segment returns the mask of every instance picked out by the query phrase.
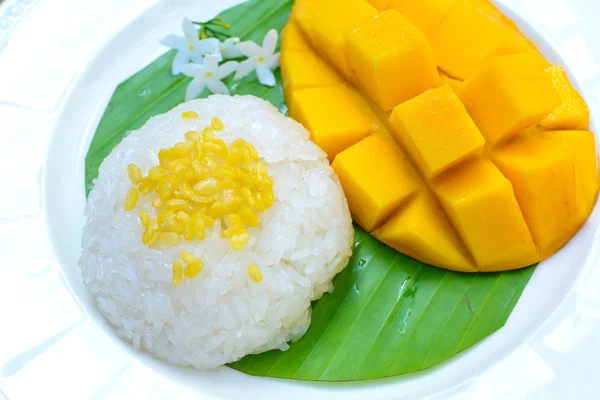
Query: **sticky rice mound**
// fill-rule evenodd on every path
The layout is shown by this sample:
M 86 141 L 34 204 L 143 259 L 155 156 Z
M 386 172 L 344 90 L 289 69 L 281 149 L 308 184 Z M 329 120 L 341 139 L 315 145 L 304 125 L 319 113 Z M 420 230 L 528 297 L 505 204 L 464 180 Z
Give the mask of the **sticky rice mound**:
M 342 189 L 323 152 L 309 140 L 309 134 L 301 125 L 279 113 L 270 103 L 251 96 L 215 96 L 185 103 L 164 114 L 152 118 L 140 129 L 129 134 L 102 163 L 95 185 L 89 196 L 85 212 L 87 221 L 83 230 L 80 265 L 84 282 L 94 297 L 100 310 L 116 329 L 119 336 L 140 349 L 175 364 L 190 365 L 202 370 L 214 368 L 252 354 L 274 349 L 284 350 L 307 331 L 311 317 L 311 302 L 331 290 L 333 277 L 345 267 L 352 252 L 353 232 L 351 219 Z M 260 225 L 248 229 L 251 238 L 243 248 L 233 251 L 228 240 L 221 237 L 220 221 L 207 230 L 205 239 L 182 240 L 178 245 L 150 248 L 140 240 L 145 229 L 140 222 L 140 211 L 145 210 L 151 217 L 156 215 L 151 196 L 140 197 L 134 209 L 126 212 L 123 206 L 127 192 L 133 186 L 126 170 L 130 163 L 136 164 L 144 174 L 158 163 L 158 150 L 180 143 L 187 131 L 202 131 L 216 117 L 223 121 L 224 129 L 214 134 L 228 145 L 240 137 L 255 147 L 273 182 L 274 204 L 259 215 Z M 172 283 L 172 263 L 185 251 L 191 252 L 204 261 L 204 269 L 192 279 L 185 279 L 177 286 Z M 252 263 L 259 267 L 264 279 L 257 283 L 249 276 L 248 267 Z M 198 118 L 184 119 L 182 113 L 195 110 Z

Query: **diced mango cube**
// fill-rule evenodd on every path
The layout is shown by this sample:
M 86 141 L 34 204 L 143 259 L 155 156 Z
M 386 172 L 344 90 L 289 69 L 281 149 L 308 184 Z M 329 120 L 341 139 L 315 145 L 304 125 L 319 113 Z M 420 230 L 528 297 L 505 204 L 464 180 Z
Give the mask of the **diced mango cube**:
M 519 140 L 495 151 L 493 155 L 494 161 L 506 178 L 510 180 L 513 186 L 515 194 L 535 242 L 543 258 L 552 254 L 563 246 L 568 238 L 567 234 L 570 220 L 576 215 L 576 189 L 573 156 L 563 144 L 555 142 L 542 138 L 531 138 L 523 140 Z
M 487 15 L 495 19 L 500 20 L 506 19 L 498 9 L 488 0 L 467 0 L 472 4 Z
M 456 229 L 474 258 L 480 271 L 492 271 L 519 268 L 539 261 L 539 256 L 514 194 L 511 184 L 488 159 L 479 159 L 463 165 L 434 184 L 434 189 L 442 205 Z
M 296 23 L 307 38 L 312 39 L 313 28 L 313 19 L 316 12 L 320 7 L 322 3 L 321 0 L 295 0 L 290 19 L 290 21 Z
M 440 69 L 439 72 L 441 80 L 441 84 L 448 84 L 456 93 L 462 83 L 462 81 L 455 79 L 451 77 L 442 71 Z
M 281 47 L 287 50 L 312 51 L 312 50 L 298 24 L 291 20 L 290 21 L 283 30 L 281 36 Z
M 343 82 L 341 78 L 332 67 L 311 51 L 307 51 L 287 50 L 281 54 L 281 72 L 284 90 L 286 92 L 302 88 L 335 85 Z
M 540 54 L 522 37 L 518 34 L 509 30 L 507 30 L 505 35 L 486 53 L 482 62 L 477 67 L 484 63 L 492 57 L 517 54 L 525 54 L 536 55 L 539 57 L 539 61 L 545 64 L 546 62 Z
M 584 100 L 571 84 L 565 72 L 561 66 L 550 66 L 546 71 L 558 93 L 562 103 L 549 115 L 540 122 L 541 125 L 552 130 L 570 129 L 577 130 L 584 130 L 588 129 L 590 122 L 590 115 L 589 110 Z
M 453 77 L 463 80 L 469 77 L 481 63 L 492 49 L 505 37 L 510 30 L 469 2 L 459 1 L 449 12 L 446 18 L 442 21 L 431 42 L 432 48 L 440 68 Z
M 367 231 L 372 231 L 418 189 L 420 183 L 416 172 L 401 150 L 391 137 L 379 134 L 374 134 L 338 154 L 332 165 L 339 178 L 347 198 L 350 210 L 355 220 Z
M 382 11 L 386 10 L 390 8 L 391 0 L 367 0 L 370 4 L 378 10 Z
M 599 182 L 598 161 L 596 150 L 596 144 L 593 133 L 589 131 L 550 131 L 543 133 L 543 136 L 556 142 L 561 143 L 567 147 L 568 152 L 572 154 L 576 172 L 577 200 L 577 209 L 572 232 L 574 232 L 586 221 L 594 206 L 598 195 Z
M 285 99 L 288 107 L 288 115 L 294 115 L 292 108 L 294 93 L 299 89 L 312 87 L 327 86 L 343 83 L 342 79 L 333 68 L 311 51 L 303 51 L 287 50 L 281 53 L 281 73 Z
M 486 142 L 455 93 L 448 84 L 437 88 L 428 90 L 420 95 L 394 108 L 390 121 L 395 131 L 397 137 L 404 145 L 426 177 L 431 178 L 462 160 L 473 154 L 483 146 Z
M 325 1 L 319 0 L 320 4 L 317 8 L 313 17 L 312 32 L 309 36 L 313 38 L 313 45 L 319 50 L 320 54 L 324 57 L 341 73 L 346 77 L 350 77 L 350 72 L 346 58 L 346 32 L 360 25 L 360 21 L 365 17 L 373 17 L 377 15 L 378 11 L 372 6 L 364 0 L 329 0 Z
M 493 143 L 506 139 L 518 133 L 522 133 L 526 128 L 537 123 L 560 104 L 560 99 L 550 79 L 545 73 L 543 64 L 539 62 L 539 57 L 535 55 L 510 55 L 493 58 L 462 84 L 458 93 L 466 108 L 486 139 Z
M 373 233 L 376 238 L 403 253 L 432 265 L 463 272 L 477 272 L 469 259 L 462 243 L 447 219 L 445 214 L 433 196 L 425 193 L 417 196 Z
M 348 44 L 348 63 L 354 77 L 361 88 L 368 94 L 371 99 L 386 111 L 428 89 L 439 85 L 440 80 L 433 54 L 425 37 L 414 25 L 395 10 L 388 10 L 373 18 L 365 18 L 360 26 L 347 34 Z
M 370 134 L 373 124 L 373 120 L 368 107 L 359 94 L 353 89 L 343 84 L 338 85 L 300 89 L 293 91 L 290 112 L 292 117 L 305 126 L 311 133 L 311 139 L 327 153 L 330 161 L 341 151 L 353 145 Z
M 391 0 L 391 8 L 398 11 L 420 29 L 422 30 L 426 37 L 431 41 L 442 21 L 447 15 L 452 7 L 456 2 L 461 0 Z

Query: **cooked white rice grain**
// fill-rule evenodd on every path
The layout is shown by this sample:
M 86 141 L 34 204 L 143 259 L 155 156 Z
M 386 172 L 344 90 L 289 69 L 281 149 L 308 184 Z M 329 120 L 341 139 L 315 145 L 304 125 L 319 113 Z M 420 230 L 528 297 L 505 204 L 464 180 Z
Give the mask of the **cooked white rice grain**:
M 84 281 L 96 300 L 100 310 L 116 328 L 119 335 L 134 345 L 172 363 L 208 369 L 238 360 L 245 355 L 273 349 L 287 350 L 289 341 L 298 339 L 305 333 L 310 322 L 311 302 L 330 289 L 333 277 L 344 268 L 351 254 L 353 235 L 351 219 L 342 189 L 323 152 L 309 140 L 309 134 L 300 124 L 282 115 L 266 101 L 250 96 L 215 96 L 185 103 L 164 114 L 152 118 L 140 129 L 129 134 L 102 163 L 94 189 L 90 193 L 85 213 L 88 220 L 83 231 L 80 265 Z M 127 173 L 127 164 L 136 163 L 144 174 L 158 162 L 158 150 L 182 141 L 186 132 L 192 130 L 200 131 L 218 116 L 224 123 L 224 130 L 215 134 L 228 144 L 240 137 L 255 146 L 274 183 L 275 203 L 260 216 L 261 225 L 249 229 L 250 241 L 240 250 L 231 250 L 228 240 L 220 237 L 218 223 L 207 232 L 206 240 L 181 241 L 179 246 L 151 250 L 140 241 L 143 230 L 139 220 L 140 209 L 146 210 L 153 218 L 156 214 L 147 196 L 141 197 L 133 211 L 124 211 L 123 204 L 126 193 L 131 186 Z M 190 251 L 204 261 L 205 268 L 194 279 L 184 279 L 179 286 L 172 286 L 172 263 L 182 251 Z M 254 283 L 246 271 L 250 264 L 257 264 L 264 275 L 261 283 Z M 192 110 L 199 114 L 198 119 L 181 119 L 182 112 Z

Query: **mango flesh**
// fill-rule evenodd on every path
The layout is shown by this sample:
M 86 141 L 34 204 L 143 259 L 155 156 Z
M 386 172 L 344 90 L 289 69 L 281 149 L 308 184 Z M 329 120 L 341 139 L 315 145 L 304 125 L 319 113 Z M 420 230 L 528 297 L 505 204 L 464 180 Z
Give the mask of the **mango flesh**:
M 370 4 L 378 10 L 382 10 L 381 11 L 389 9 L 389 5 L 390 7 L 391 0 L 367 0 Z
M 446 84 L 450 86 L 455 92 L 457 92 L 463 81 L 455 79 L 451 77 L 444 72 L 440 70 L 439 71 L 441 82 L 441 84 Z
M 334 86 L 314 87 L 301 89 L 291 92 L 291 102 L 290 115 L 305 126 L 311 133 L 311 139 L 327 153 L 331 162 L 339 152 L 356 143 L 370 134 L 374 123 L 366 103 L 355 90 L 344 84 L 339 84 Z
M 434 185 L 434 190 L 453 224 L 477 263 L 479 271 L 493 271 L 517 268 L 537 262 L 539 256 L 510 183 L 492 162 L 483 158 L 466 164 Z
M 375 17 L 362 19 L 362 25 L 347 33 L 346 46 L 348 65 L 359 87 L 376 103 L 385 111 L 389 111 L 396 105 L 411 98 L 427 89 L 437 86 L 440 80 L 434 56 L 428 43 L 422 32 L 395 10 L 388 10 Z
M 377 239 L 397 249 L 403 253 L 432 265 L 443 265 L 449 269 L 464 272 L 477 272 L 460 240 L 434 196 L 427 193 L 422 193 L 400 210 L 373 233 Z
M 503 174 L 512 184 L 514 191 L 537 247 L 543 258 L 551 255 L 563 246 L 567 238 L 566 233 L 571 231 L 570 225 L 576 221 L 574 217 L 580 207 L 577 203 L 576 177 L 573 160 L 574 156 L 562 143 L 539 137 L 534 137 L 514 142 L 495 152 L 493 159 Z M 541 198 L 545 198 L 543 202 L 535 201 Z
M 481 149 L 485 142 L 484 138 L 453 90 L 448 84 L 437 88 L 428 90 L 408 101 L 395 107 L 390 117 L 390 123 L 393 127 L 399 140 L 404 146 L 428 179 L 432 178 L 444 170 L 452 166 Z
M 369 4 L 364 0 L 328 0 L 323 2 L 316 10 L 312 19 L 311 32 L 310 36 L 314 39 L 313 44 L 320 52 L 343 76 L 350 77 L 350 71 L 345 54 L 345 34 L 360 25 L 360 21 L 365 17 L 374 17 L 378 13 L 376 9 Z
M 596 144 L 593 133 L 586 130 L 584 131 L 548 131 L 543 133 L 542 136 L 552 140 L 556 143 L 562 143 L 565 147 L 565 151 L 574 156 L 572 158 L 574 165 L 576 189 L 577 190 L 575 211 L 573 215 L 574 220 L 571 224 L 572 231 L 571 235 L 578 231 L 580 227 L 584 224 L 592 210 L 596 202 L 598 191 L 599 180 L 598 169 L 598 159 L 595 148 Z
M 429 41 L 433 38 L 443 20 L 447 15 L 450 10 L 458 0 L 391 0 L 390 7 L 398 11 L 420 29 L 421 29 Z
M 392 139 L 387 136 L 376 134 L 365 139 L 344 151 L 338 155 L 332 165 L 338 176 L 349 201 L 349 205 L 355 220 L 370 231 L 374 229 L 406 200 L 411 195 L 417 190 L 420 184 L 417 174 L 406 157 Z M 384 170 L 386 174 L 377 179 L 372 179 Z
M 283 30 L 281 36 L 281 46 L 289 50 L 294 50 L 308 52 L 312 52 L 309 44 L 304 36 L 304 34 L 296 22 L 290 21 Z
M 308 87 L 327 86 L 344 83 L 332 67 L 312 52 L 297 50 L 289 50 L 280 56 L 281 71 L 284 90 L 290 92 L 294 90 Z
M 590 117 L 589 110 L 585 102 L 579 93 L 572 86 L 565 72 L 561 66 L 552 66 L 546 69 L 546 73 L 551 80 L 561 100 L 561 104 L 549 115 L 540 122 L 540 125 L 550 130 L 571 129 L 579 129 L 586 130 L 590 123 Z
M 538 122 L 560 105 L 560 98 L 551 80 L 545 72 L 544 67 L 536 55 L 511 55 L 494 57 L 461 85 L 459 95 L 469 113 L 488 141 L 495 143 L 509 138 L 520 133 L 530 126 Z
M 282 73 L 289 113 L 311 131 L 312 139 L 327 152 L 346 194 L 355 221 L 381 241 L 403 253 L 434 266 L 464 272 L 509 270 L 533 264 L 554 254 L 582 227 L 595 205 L 599 190 L 598 161 L 594 136 L 589 130 L 589 109 L 560 66 L 551 66 L 513 24 L 486 0 L 352 0 L 343 8 L 340 1 L 297 0 L 290 20 L 294 27 L 285 33 L 282 48 Z M 410 56 L 425 48 L 423 36 L 436 58 L 435 80 L 402 100 L 401 90 L 423 81 L 422 72 L 433 69 L 427 58 Z M 332 15 L 338 15 L 343 21 L 328 21 Z M 471 38 L 475 26 L 481 38 Z
M 438 28 L 431 42 L 434 53 L 441 69 L 457 79 L 465 79 L 473 73 L 475 68 L 485 59 L 488 54 L 503 38 L 509 31 L 502 25 L 470 3 L 465 1 L 458 1 L 450 10 Z

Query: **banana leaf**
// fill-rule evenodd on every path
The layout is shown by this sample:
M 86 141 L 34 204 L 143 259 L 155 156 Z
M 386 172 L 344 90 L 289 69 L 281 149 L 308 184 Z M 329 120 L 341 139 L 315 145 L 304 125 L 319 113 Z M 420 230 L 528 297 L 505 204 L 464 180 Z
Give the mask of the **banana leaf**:
M 250 375 L 318 381 L 344 381 L 373 379 L 400 375 L 425 369 L 445 361 L 487 337 L 504 325 L 536 267 L 507 272 L 488 274 L 466 274 L 438 269 L 414 260 L 384 245 L 355 225 L 355 250 L 349 264 L 334 280 L 335 290 L 313 304 L 312 322 L 307 333 L 285 352 L 274 351 L 248 356 L 229 366 Z M 152 116 L 165 112 L 183 101 L 189 78 L 171 75 L 171 68 L 174 52 L 170 50 L 117 87 L 97 129 L 86 158 L 86 191 L 91 190 L 101 162 L 129 131 L 139 128 Z M 293 6 L 293 0 L 252 0 L 222 13 L 223 21 L 231 24 L 230 35 L 259 42 L 269 29 L 282 30 Z M 277 86 L 270 88 L 260 85 L 253 74 L 240 81 L 228 81 L 232 94 L 249 94 L 266 99 L 286 113 L 280 76 L 277 72 Z

